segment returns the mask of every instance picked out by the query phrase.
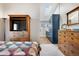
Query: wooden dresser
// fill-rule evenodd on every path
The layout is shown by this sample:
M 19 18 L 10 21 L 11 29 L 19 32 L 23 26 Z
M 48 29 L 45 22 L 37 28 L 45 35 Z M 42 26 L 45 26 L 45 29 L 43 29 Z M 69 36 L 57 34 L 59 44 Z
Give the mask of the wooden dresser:
M 60 30 L 58 33 L 58 45 L 59 49 L 63 52 L 64 55 L 71 56 L 79 56 L 79 31 L 75 31 L 67 30 Z

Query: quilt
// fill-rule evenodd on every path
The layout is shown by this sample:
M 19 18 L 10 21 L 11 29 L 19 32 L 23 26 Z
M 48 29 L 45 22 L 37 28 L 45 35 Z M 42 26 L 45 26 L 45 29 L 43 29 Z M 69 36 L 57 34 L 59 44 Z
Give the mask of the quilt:
M 39 49 L 38 48 L 39 46 L 37 42 L 8 42 L 0 41 L 0 56 L 35 56 L 39 55 Z

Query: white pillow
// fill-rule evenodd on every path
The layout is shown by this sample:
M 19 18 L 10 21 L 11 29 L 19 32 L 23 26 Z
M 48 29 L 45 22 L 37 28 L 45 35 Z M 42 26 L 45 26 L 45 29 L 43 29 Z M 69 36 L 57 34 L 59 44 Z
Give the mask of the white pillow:
M 0 41 L 0 45 L 6 43 L 4 41 Z
M 17 48 L 19 47 L 14 44 L 11 45 L 7 48 L 11 49 L 13 48 Z
M 30 46 L 23 44 L 19 47 L 24 48 L 28 48 Z
M 6 45 L 2 45 L 1 44 L 0 49 L 5 49 L 6 47 Z
M 24 42 L 15 42 L 15 44 L 22 44 Z
M 26 44 L 32 44 L 32 42 L 23 42 Z
M 10 45 L 8 44 L 13 44 L 13 42 L 8 42 L 5 44 Z
M 5 48 L 6 50 L 6 45 L 0 45 L 0 52 L 4 50 Z
M 22 42 L 16 42 L 15 44 L 18 46 L 22 45 L 24 43 Z

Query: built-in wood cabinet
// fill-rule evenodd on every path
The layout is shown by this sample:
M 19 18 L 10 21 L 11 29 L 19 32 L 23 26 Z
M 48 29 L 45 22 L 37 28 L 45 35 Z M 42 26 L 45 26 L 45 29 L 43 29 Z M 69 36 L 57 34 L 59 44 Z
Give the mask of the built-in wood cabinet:
M 24 34 L 24 37 L 18 37 L 14 38 L 14 41 L 30 41 L 30 21 L 31 17 L 28 15 L 9 15 L 10 23 L 9 22 L 10 26 L 10 31 L 15 32 L 23 32 L 23 31 L 27 33 L 29 35 L 25 36 Z M 18 33 L 18 35 L 19 35 L 19 34 Z
M 64 55 L 71 56 L 79 56 L 79 32 L 78 31 L 64 30 L 60 30 L 58 34 L 58 39 L 59 37 L 58 41 L 58 45 L 59 49 L 63 52 Z

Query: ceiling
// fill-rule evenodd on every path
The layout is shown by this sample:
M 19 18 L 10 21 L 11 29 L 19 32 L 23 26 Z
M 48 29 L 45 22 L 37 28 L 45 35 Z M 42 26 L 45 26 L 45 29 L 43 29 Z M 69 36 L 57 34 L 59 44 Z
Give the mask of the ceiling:
M 56 13 L 61 14 L 65 14 L 73 9 L 78 6 L 79 6 L 79 3 L 55 3 L 49 4 L 45 3 L 47 4 L 41 4 L 40 7 L 40 20 L 42 21 L 46 21 L 50 19 L 51 14 L 55 14 Z
M 60 12 L 61 14 L 65 14 L 70 11 L 77 7 L 78 5 L 79 7 L 79 3 L 61 3 L 60 6 Z
M 54 13 L 56 8 L 57 8 L 58 4 L 56 3 L 42 3 L 44 4 L 40 4 L 40 19 L 41 21 L 45 21 L 49 20 L 50 16 L 50 15 Z

